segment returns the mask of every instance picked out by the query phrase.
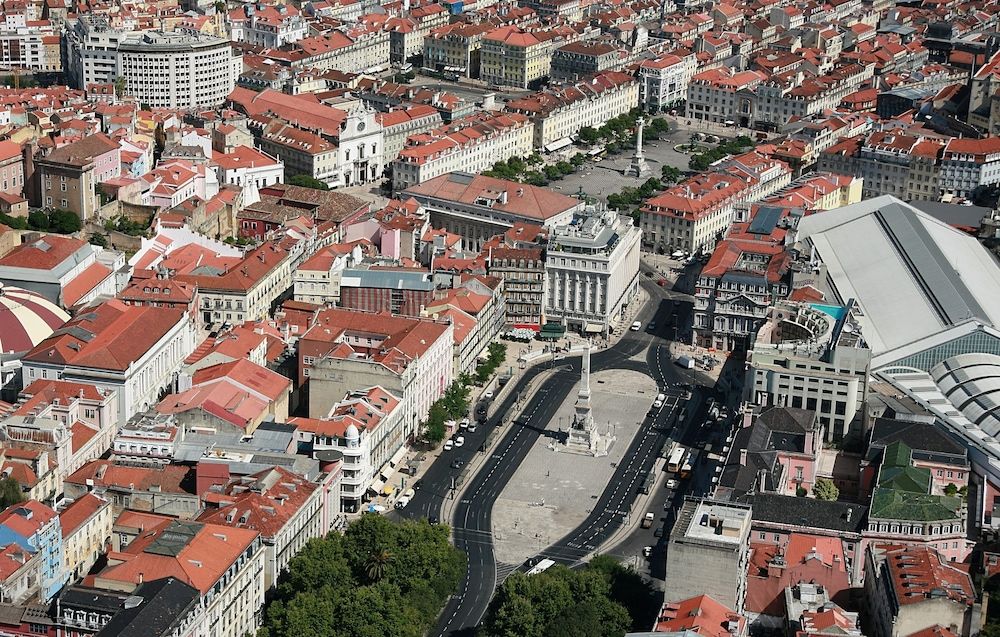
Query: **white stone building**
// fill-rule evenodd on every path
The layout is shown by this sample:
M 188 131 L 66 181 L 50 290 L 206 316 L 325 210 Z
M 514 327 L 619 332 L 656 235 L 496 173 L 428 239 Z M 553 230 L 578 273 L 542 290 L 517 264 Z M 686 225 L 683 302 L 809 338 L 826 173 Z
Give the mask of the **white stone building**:
M 405 451 L 404 411 L 399 398 L 378 385 L 349 393 L 331 408 L 329 415 L 321 418 L 292 418 L 289 422 L 297 427 L 296 437 L 299 443 L 309 446 L 314 454 L 333 449 L 343 454 L 343 474 L 340 485 L 342 512 L 357 512 L 364 502 L 381 493 L 388 477 L 399 464 Z
M 148 31 L 123 37 L 117 45 L 115 75 L 124 80 L 126 94 L 151 107 L 180 108 L 217 107 L 225 101 L 243 70 L 242 57 L 234 52 L 230 41 L 210 36 L 198 36 L 176 32 Z
M 479 172 L 489 169 L 497 162 L 515 156 L 528 156 L 533 150 L 533 127 L 528 117 L 515 113 L 492 113 L 487 111 L 460 119 L 435 131 L 409 139 L 396 160 L 392 164 L 393 191 L 400 191 L 415 186 L 444 174 L 456 171 Z
M 628 112 L 638 105 L 639 85 L 633 76 L 617 71 L 604 71 L 588 79 L 569 86 L 546 90 L 507 102 L 506 110 L 529 117 L 534 124 L 533 141 L 535 148 L 543 148 L 555 142 L 566 144 L 582 128 L 588 126 L 598 128 L 611 119 Z
M 666 54 L 656 58 L 643 61 L 639 68 L 640 98 L 642 106 L 649 111 L 666 108 L 687 99 L 688 86 L 697 68 L 697 58 L 693 53 L 682 57 L 672 54 Z
M 549 319 L 562 321 L 566 326 L 578 329 L 582 332 L 608 334 L 614 321 L 623 316 L 627 305 L 637 297 L 639 286 L 638 280 L 641 230 L 633 225 L 630 218 L 610 211 L 589 210 L 574 218 L 571 224 L 555 227 L 550 235 L 545 264 L 547 290 L 544 313 Z
M 170 385 L 184 360 L 194 350 L 195 328 L 188 313 L 180 310 L 147 306 L 129 306 L 115 298 L 90 308 L 75 317 L 61 330 L 38 344 L 22 360 L 22 375 L 25 386 L 38 379 L 55 379 L 79 382 L 117 391 L 119 416 L 118 421 L 123 423 L 137 413 L 144 412 L 157 402 L 162 391 Z

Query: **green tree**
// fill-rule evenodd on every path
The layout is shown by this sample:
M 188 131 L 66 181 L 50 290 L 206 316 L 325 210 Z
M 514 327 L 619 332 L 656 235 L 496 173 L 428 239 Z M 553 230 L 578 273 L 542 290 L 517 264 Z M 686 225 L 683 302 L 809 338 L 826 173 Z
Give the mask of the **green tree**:
M 10 506 L 25 501 L 25 497 L 23 493 L 22 488 L 19 482 L 8 476 L 0 477 L 0 509 L 5 509 Z
M 288 184 L 325 191 L 329 190 L 329 186 L 323 182 L 308 175 L 300 174 L 298 175 L 294 175 L 287 180 Z
M 534 152 L 525 159 L 528 165 L 536 166 L 543 163 L 543 159 L 539 153 Z
M 691 157 L 689 161 L 689 168 L 694 171 L 699 172 L 704 172 L 710 167 L 711 162 L 705 154 L 698 154 Z
M 266 610 L 264 625 L 257 637 L 377 637 L 384 635 L 419 637 L 431 626 L 448 596 L 455 591 L 464 568 L 464 556 L 449 544 L 447 527 L 412 521 L 395 523 L 382 516 L 365 515 L 351 523 L 343 535 L 332 533 L 325 537 L 311 540 L 291 562 Z
M 587 159 L 586 155 L 582 153 L 575 153 L 570 160 L 570 162 L 574 167 L 578 168 L 585 164 Z
M 575 172 L 574 165 L 566 161 L 560 161 L 555 164 L 555 167 L 561 175 L 569 175 Z
M 531 576 L 515 573 L 505 580 L 497 592 L 483 620 L 483 633 L 492 637 L 547 637 L 554 635 L 620 636 L 625 634 L 632 622 L 628 612 L 622 605 L 612 599 L 609 580 L 604 573 L 591 567 L 578 571 L 573 571 L 563 566 L 555 566 L 540 574 Z
M 36 230 L 49 230 L 49 216 L 44 212 L 40 210 L 35 210 L 30 212 L 29 212 L 27 220 L 29 228 Z
M 585 126 L 578 131 L 578 137 L 580 141 L 588 145 L 593 144 L 599 141 L 601 137 L 597 129 L 590 126 Z
M 959 490 L 957 486 L 953 483 L 949 483 L 949 484 L 945 486 L 944 491 L 945 495 L 953 497 L 957 495 Z
M 548 181 L 544 175 L 537 171 L 529 171 L 524 176 L 524 182 L 530 185 L 542 187 L 548 185 Z
M 68 210 L 56 208 L 49 213 L 49 227 L 54 232 L 62 234 L 71 234 L 79 231 L 82 226 L 80 218 L 76 213 Z
M 115 95 L 120 98 L 125 96 L 127 88 L 127 80 L 123 77 L 120 76 L 115 79 L 114 83 L 114 87 Z
M 817 479 L 813 488 L 813 494 L 818 500 L 834 501 L 839 498 L 839 490 L 832 480 L 824 478 Z
M 664 183 L 676 183 L 680 181 L 682 174 L 680 170 L 672 166 L 665 165 L 661 167 L 661 178 Z
M 546 178 L 551 181 L 560 179 L 562 178 L 562 174 L 556 166 L 552 165 L 546 165 L 543 169 Z
M 392 561 L 393 557 L 392 553 L 385 549 L 380 549 L 371 554 L 365 564 L 365 573 L 369 581 L 373 582 L 377 582 L 381 580 L 385 577 L 386 571 Z
M 88 240 L 90 244 L 101 247 L 106 248 L 109 246 L 109 243 L 106 236 L 102 234 L 98 233 L 91 233 L 91 234 Z

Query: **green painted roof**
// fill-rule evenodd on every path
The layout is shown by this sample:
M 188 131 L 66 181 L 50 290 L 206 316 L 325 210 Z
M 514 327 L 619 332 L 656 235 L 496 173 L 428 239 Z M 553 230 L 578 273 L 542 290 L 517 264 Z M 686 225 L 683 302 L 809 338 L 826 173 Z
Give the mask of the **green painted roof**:
M 896 441 L 885 447 L 882 467 L 910 467 L 912 451 L 909 446 L 900 441 Z
M 879 475 L 878 487 L 900 490 L 913 493 L 924 494 L 930 493 L 930 489 L 932 477 L 929 469 L 909 466 L 899 467 L 898 466 L 883 467 Z
M 878 488 L 873 497 L 869 517 L 879 519 L 914 521 L 931 521 L 961 519 L 962 498 L 943 496 L 929 495 L 925 493 L 915 493 L 885 488 Z

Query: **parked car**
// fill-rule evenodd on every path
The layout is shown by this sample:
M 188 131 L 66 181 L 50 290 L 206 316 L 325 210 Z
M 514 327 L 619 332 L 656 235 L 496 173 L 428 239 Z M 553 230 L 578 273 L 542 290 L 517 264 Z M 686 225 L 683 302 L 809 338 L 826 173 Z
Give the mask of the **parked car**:
M 468 429 L 467 427 L 468 432 L 472 433 L 476 432 L 478 425 L 477 421 L 469 424 Z
M 653 546 L 645 546 L 643 549 L 643 556 L 647 558 L 651 556 L 653 550 Z
M 679 484 L 678 480 L 674 479 L 668 479 L 665 484 L 666 489 L 675 490 L 679 485 Z
M 464 462 L 461 460 L 457 459 L 452 461 L 450 465 L 452 469 L 460 469 L 464 466 Z
M 484 391 L 483 398 L 485 400 L 492 400 L 494 396 L 494 390 L 490 389 L 485 392 Z
M 659 538 L 661 538 L 664 534 L 664 528 L 661 526 L 656 528 L 654 532 L 654 537 Z
M 451 439 L 444 441 L 444 444 L 443 449 L 446 451 L 450 450 L 454 447 L 454 443 Z
M 637 321 L 632 324 L 631 328 L 631 331 L 637 331 L 641 330 L 642 326 L 642 322 Z
M 462 447 L 464 444 L 465 440 L 463 436 L 457 436 L 454 441 L 454 446 L 457 447 Z

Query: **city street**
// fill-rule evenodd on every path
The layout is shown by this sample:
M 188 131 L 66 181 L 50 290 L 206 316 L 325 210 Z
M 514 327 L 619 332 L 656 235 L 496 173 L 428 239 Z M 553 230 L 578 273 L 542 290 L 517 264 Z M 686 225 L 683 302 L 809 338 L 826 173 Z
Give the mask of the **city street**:
M 461 494 L 448 521 L 452 524 L 455 545 L 468 555 L 468 571 L 459 588 L 442 613 L 435 635 L 470 635 L 484 614 L 498 582 L 519 564 L 498 567 L 494 554 L 491 526 L 493 504 L 540 435 L 554 435 L 546 427 L 579 380 L 580 358 L 576 356 L 548 362 L 527 370 L 489 419 L 490 430 L 509 417 L 517 417 L 500 441 L 486 451 L 489 455 L 469 480 L 461 480 L 462 470 L 451 468 L 451 460 L 459 459 L 468 464 L 486 439 L 487 432 L 482 429 L 468 435 L 464 446 L 441 456 L 446 460 L 435 462 L 425 473 L 415 499 L 403 513 L 407 518 L 437 517 L 455 485 Z M 671 399 L 655 417 L 646 419 L 625 456 L 630 459 L 619 466 L 586 521 L 542 553 L 566 564 L 576 564 L 620 530 L 630 520 L 629 511 L 639 494 L 638 481 L 648 475 L 672 428 L 683 401 L 678 392 L 671 392 Z M 683 302 L 675 316 L 671 292 L 643 276 L 641 284 L 651 300 L 636 317 L 645 326 L 652 320 L 658 327 L 655 332 L 627 332 L 614 347 L 592 354 L 592 370 L 629 369 L 649 374 L 663 389 L 699 379 L 691 372 L 678 368 L 669 358 L 665 336 L 673 333 L 671 320 L 684 321 L 691 305 Z M 548 377 L 538 385 L 520 412 L 511 412 L 521 394 L 537 376 L 552 368 Z

